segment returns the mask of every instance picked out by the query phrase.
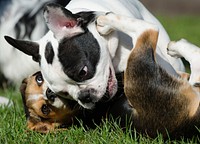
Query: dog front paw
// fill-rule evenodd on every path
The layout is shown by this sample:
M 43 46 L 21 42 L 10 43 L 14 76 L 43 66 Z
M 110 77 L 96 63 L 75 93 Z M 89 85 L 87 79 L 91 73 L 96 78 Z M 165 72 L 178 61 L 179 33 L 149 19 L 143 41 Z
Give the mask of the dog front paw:
M 39 123 L 31 127 L 28 127 L 28 129 L 41 133 L 45 133 L 43 134 L 51 132 L 56 129 L 52 126 L 52 125 L 44 123 Z
M 179 44 L 179 40 L 178 42 L 174 41 L 170 41 L 172 42 L 169 42 L 167 49 L 167 53 L 171 56 L 175 58 L 181 58 L 182 56 L 179 52 L 180 45 Z
M 106 13 L 105 15 L 101 15 L 97 18 L 96 23 L 97 27 L 97 31 L 102 35 L 107 35 L 113 31 L 114 29 L 112 26 L 112 22 L 110 18 L 109 19 L 109 15 L 112 15 L 112 13 Z

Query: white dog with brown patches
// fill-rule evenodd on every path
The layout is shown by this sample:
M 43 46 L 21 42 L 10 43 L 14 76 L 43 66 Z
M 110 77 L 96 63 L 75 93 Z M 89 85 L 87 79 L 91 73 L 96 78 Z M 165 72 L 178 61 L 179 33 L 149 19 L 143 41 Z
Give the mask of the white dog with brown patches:
M 44 18 L 50 30 L 43 38 L 36 42 L 16 40 L 9 37 L 5 37 L 8 42 L 15 47 L 28 55 L 32 56 L 34 60 L 40 64 L 41 70 L 45 80 L 48 84 L 48 87 L 57 93 L 67 98 L 64 93 L 69 93 L 70 97 L 71 98 L 79 102 L 79 104 L 86 108 L 90 108 L 94 107 L 95 103 L 99 101 L 106 96 L 108 100 L 114 96 L 117 90 L 117 82 L 115 77 L 115 73 L 125 71 L 127 60 L 131 50 L 135 44 L 137 37 L 133 37 L 134 40 L 132 44 L 132 38 L 128 35 L 117 30 L 113 31 L 107 35 L 102 36 L 96 29 L 100 26 L 96 20 L 99 15 L 103 15 L 108 12 L 112 12 L 137 20 L 133 23 L 124 21 L 126 24 L 126 28 L 133 24 L 133 27 L 139 31 L 143 29 L 143 22 L 151 23 L 157 27 L 160 30 L 156 52 L 156 56 L 160 65 L 172 74 L 177 75 L 175 69 L 180 71 L 185 70 L 180 59 L 175 59 L 167 54 L 167 45 L 170 40 L 165 30 L 156 18 L 137 0 L 101 0 L 103 1 L 95 0 L 72 0 L 65 8 L 56 4 L 48 4 L 44 10 Z M 144 28 L 148 28 L 148 24 Z
M 98 25 L 98 31 L 102 34 L 107 34 L 113 30 L 120 30 L 132 37 L 136 37 L 138 40 L 133 39 L 133 43 L 136 44 L 129 56 L 127 63 L 127 67 L 124 74 L 124 88 L 125 94 L 133 109 L 134 128 L 139 132 L 145 133 L 152 137 L 156 137 L 158 132 L 162 133 L 164 138 L 171 136 L 174 138 L 180 138 L 180 136 L 186 136 L 190 137 L 195 135 L 199 135 L 200 117 L 200 75 L 200 49 L 196 46 L 183 39 L 177 42 L 170 42 L 168 46 L 168 52 L 171 56 L 179 58 L 183 57 L 190 63 L 191 71 L 191 76 L 187 75 L 188 77 L 183 73 L 177 77 L 168 71 L 167 71 L 159 64 L 155 54 L 157 42 L 158 40 L 159 30 L 156 25 L 139 20 L 125 17 L 110 13 L 106 15 L 98 17 L 97 21 Z M 136 25 L 143 26 L 138 29 Z M 130 24 L 127 28 L 127 23 Z

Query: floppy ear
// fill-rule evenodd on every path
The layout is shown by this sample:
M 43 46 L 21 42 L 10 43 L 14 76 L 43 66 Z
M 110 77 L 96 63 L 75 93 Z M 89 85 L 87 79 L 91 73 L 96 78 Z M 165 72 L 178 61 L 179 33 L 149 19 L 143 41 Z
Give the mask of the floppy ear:
M 63 38 L 64 37 L 68 37 L 68 38 L 85 32 L 84 27 L 88 22 L 88 19 L 86 18 L 90 18 L 91 15 L 87 15 L 86 17 L 83 16 L 78 14 L 74 14 L 60 5 L 53 3 L 49 3 L 51 4 L 47 4 L 44 9 L 44 17 L 48 27 L 54 34 L 57 39 L 59 40 Z M 88 14 L 90 13 L 88 12 L 84 12 Z
M 21 94 L 24 107 L 25 115 L 26 115 L 26 119 L 30 118 L 30 114 L 28 108 L 26 104 L 26 98 L 25 94 L 27 83 L 26 79 L 25 78 L 22 82 L 22 83 L 20 87 L 20 92 Z
M 21 40 L 14 39 L 8 36 L 4 36 L 4 37 L 9 44 L 21 51 L 26 54 L 30 56 L 32 56 L 33 60 L 37 62 L 40 62 L 39 48 L 39 44 L 38 43 L 29 41 Z

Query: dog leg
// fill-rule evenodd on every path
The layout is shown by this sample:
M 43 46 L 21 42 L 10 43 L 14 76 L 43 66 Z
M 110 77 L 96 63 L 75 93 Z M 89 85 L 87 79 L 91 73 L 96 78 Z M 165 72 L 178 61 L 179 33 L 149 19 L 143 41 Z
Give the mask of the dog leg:
M 188 80 L 178 79 L 168 73 L 164 70 L 157 64 L 155 54 L 158 37 L 158 30 L 156 26 L 141 20 L 127 18 L 115 15 L 115 14 L 110 13 L 104 16 L 100 16 L 97 20 L 97 28 L 101 34 L 106 34 L 115 29 L 119 30 L 131 36 L 135 45 L 130 54 L 127 63 L 127 68 L 124 75 L 124 88 L 125 94 L 128 100 L 133 107 L 135 111 L 133 111 L 134 116 L 134 125 L 136 129 L 140 132 L 146 133 L 154 138 L 157 134 L 157 132 L 161 132 L 164 137 L 173 132 L 173 134 L 177 135 L 180 133 L 179 128 L 183 130 L 188 127 L 183 124 L 190 122 L 196 114 L 198 110 L 199 104 L 199 96 L 192 86 L 186 81 Z M 188 76 L 181 75 L 186 78 Z
M 102 15 L 97 18 L 97 29 L 100 34 L 105 35 L 109 34 L 110 32 L 114 30 L 118 30 L 123 32 L 127 34 L 132 38 L 133 42 L 134 45 L 136 42 L 137 37 L 141 35 L 142 33 L 148 29 L 151 29 L 155 31 L 158 31 L 158 27 L 156 25 L 146 22 L 142 20 L 130 18 L 114 14 L 115 13 L 107 13 L 106 15 Z
M 191 74 L 189 81 L 189 83 L 195 87 L 200 87 L 200 54 L 200 48 L 190 43 L 184 39 L 182 39 L 176 42 L 173 41 L 168 44 L 168 54 L 174 57 L 180 58 L 181 57 L 185 58 L 190 64 Z

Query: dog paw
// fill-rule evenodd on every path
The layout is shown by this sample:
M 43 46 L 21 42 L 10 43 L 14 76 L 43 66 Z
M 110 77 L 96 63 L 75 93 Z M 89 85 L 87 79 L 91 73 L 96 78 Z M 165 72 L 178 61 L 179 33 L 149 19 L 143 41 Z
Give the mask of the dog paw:
M 100 34 L 101 35 L 107 35 L 113 31 L 113 30 L 110 26 L 106 25 L 107 26 L 101 26 L 97 25 L 97 30 Z
M 53 131 L 54 129 L 55 131 L 55 127 L 52 125 L 47 123 L 39 122 L 35 124 L 33 124 L 33 125 L 29 123 L 28 128 L 30 130 L 35 131 L 41 133 L 48 133 Z
M 167 53 L 171 56 L 175 58 L 181 58 L 182 56 L 179 51 L 181 47 L 182 43 L 181 45 L 182 41 L 181 43 L 182 40 L 179 41 L 175 42 L 177 41 L 173 41 L 169 42 L 167 49 Z
M 100 15 L 97 19 L 96 23 L 97 27 L 97 31 L 102 35 L 107 35 L 113 31 L 113 28 L 110 23 L 111 21 L 110 22 L 111 18 L 110 20 L 109 15 L 113 14 L 111 13 L 107 13 L 104 15 Z

